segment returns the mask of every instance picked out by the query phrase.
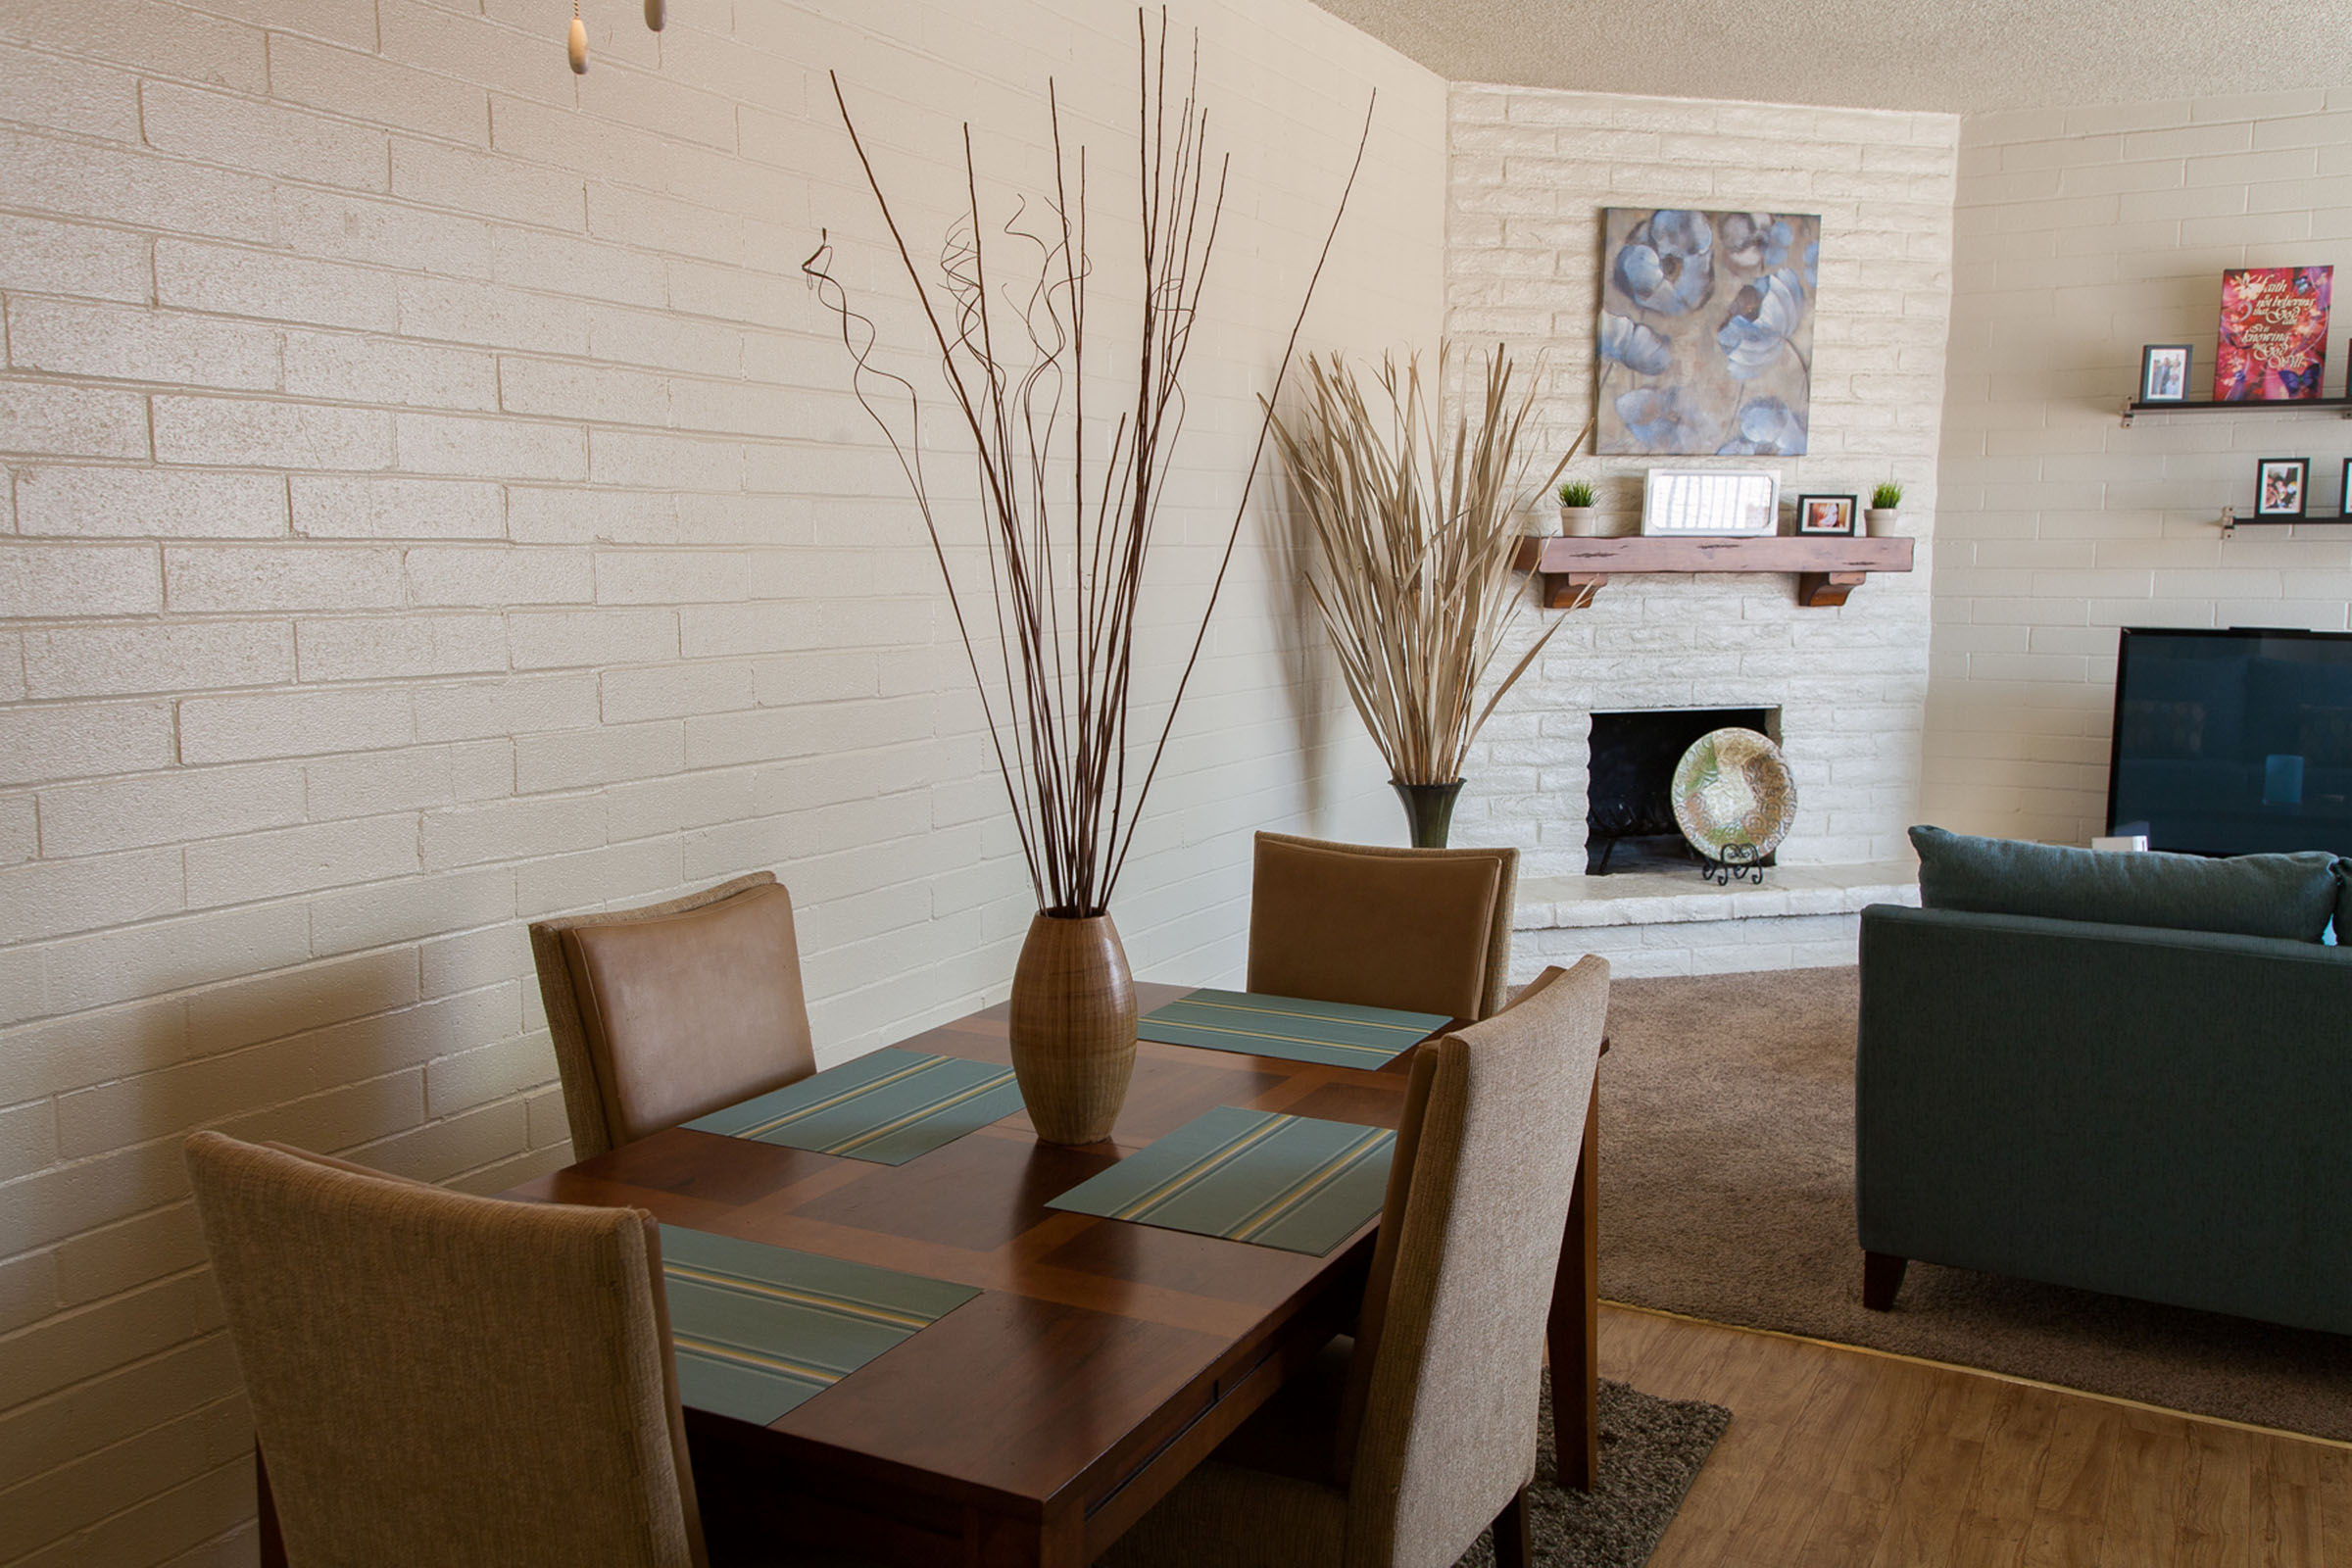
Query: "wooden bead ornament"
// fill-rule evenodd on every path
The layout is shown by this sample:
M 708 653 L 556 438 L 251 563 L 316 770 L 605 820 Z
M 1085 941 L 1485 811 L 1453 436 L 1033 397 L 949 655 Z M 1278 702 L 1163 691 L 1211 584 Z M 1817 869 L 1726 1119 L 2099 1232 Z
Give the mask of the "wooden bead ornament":
M 588 68 L 587 34 L 575 0 L 574 14 L 569 26 L 567 52 L 570 68 L 575 74 L 584 74 Z

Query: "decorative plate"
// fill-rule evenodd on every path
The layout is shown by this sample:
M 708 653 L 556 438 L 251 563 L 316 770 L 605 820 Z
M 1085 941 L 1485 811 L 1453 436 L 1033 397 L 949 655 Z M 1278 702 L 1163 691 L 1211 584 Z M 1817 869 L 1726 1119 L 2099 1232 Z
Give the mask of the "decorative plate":
M 1771 853 L 1792 828 L 1796 808 L 1796 790 L 1784 757 L 1768 736 L 1743 728 L 1725 728 L 1711 732 L 1692 744 L 1678 762 L 1672 784 L 1672 803 L 1677 824 L 1690 845 L 1709 859 L 1724 861 L 1727 850 L 1738 847 L 1740 860 L 1758 859 Z

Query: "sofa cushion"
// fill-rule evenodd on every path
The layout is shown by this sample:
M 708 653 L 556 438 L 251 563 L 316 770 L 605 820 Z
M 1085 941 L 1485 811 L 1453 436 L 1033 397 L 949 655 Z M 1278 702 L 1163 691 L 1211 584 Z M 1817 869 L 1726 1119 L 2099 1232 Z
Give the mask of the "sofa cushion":
M 1921 902 L 1925 907 L 2269 937 L 2318 943 L 2338 910 L 2340 885 L 2333 857 L 2324 852 L 2251 855 L 2222 858 L 2157 852 L 2118 853 L 1955 834 L 1933 826 L 1914 826 L 1910 835 L 1920 859 Z

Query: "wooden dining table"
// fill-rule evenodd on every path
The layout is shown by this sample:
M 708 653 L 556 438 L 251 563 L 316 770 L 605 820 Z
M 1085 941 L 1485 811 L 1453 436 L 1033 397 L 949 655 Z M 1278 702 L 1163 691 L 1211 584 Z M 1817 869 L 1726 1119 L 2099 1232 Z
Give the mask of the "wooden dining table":
M 698 1490 L 715 1534 L 827 1544 L 906 1568 L 1076 1568 L 1092 1561 L 1353 1318 L 1370 1261 L 1378 1216 L 1324 1257 L 1053 1208 L 1049 1200 L 1217 1105 L 1395 1127 L 1402 1109 L 1411 1051 L 1376 1072 L 1144 1041 L 1112 1141 L 1077 1149 L 1039 1142 L 1019 1112 L 897 1166 L 675 1127 L 511 1189 L 511 1199 L 644 1207 L 663 1222 L 977 1287 L 980 1295 L 764 1427 L 688 1409 Z M 1547 1327 L 1563 1484 L 1590 1489 L 1597 1462 L 1594 1364 L 1594 1114 L 1592 1108 Z M 900 1043 L 906 1049 L 1002 1063 L 1009 1058 L 1002 1004 Z M 1145 1011 L 1184 995 L 1187 987 L 1137 984 Z

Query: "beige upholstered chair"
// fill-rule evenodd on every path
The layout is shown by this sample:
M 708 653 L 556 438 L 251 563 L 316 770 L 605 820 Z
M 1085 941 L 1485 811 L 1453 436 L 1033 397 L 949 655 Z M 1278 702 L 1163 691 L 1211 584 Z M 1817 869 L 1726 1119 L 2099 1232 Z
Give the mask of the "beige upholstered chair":
M 760 872 L 657 906 L 537 922 L 530 927 L 535 962 L 563 1083 L 575 1158 L 584 1158 L 812 1074 L 814 1062 L 789 895 L 771 873 Z
M 1251 992 L 1422 1011 L 1471 1019 L 1489 1018 L 1504 1004 L 1517 858 L 1514 849 L 1417 850 L 1347 845 L 1262 832 L 1256 834 L 1247 985 Z
M 655 1222 L 639 1209 L 516 1203 L 462 1195 L 287 1150 L 199 1132 L 186 1145 L 196 1200 L 245 1380 L 287 1560 L 301 1568 L 375 1568 L 392 1563 L 475 1568 L 592 1563 L 616 1568 L 700 1568 L 707 1560 L 676 1387 Z
M 1534 1474 L 1544 1331 L 1584 1120 L 1605 1022 L 1609 967 L 1595 956 L 1566 971 L 1549 969 L 1501 1014 L 1422 1048 L 1416 1056 L 1357 1338 L 1337 1341 L 1320 1365 L 1295 1380 L 1117 1543 L 1102 1563 L 1123 1568 L 1448 1568 L 1493 1520 L 1500 1568 L 1528 1563 L 1524 1491 Z

